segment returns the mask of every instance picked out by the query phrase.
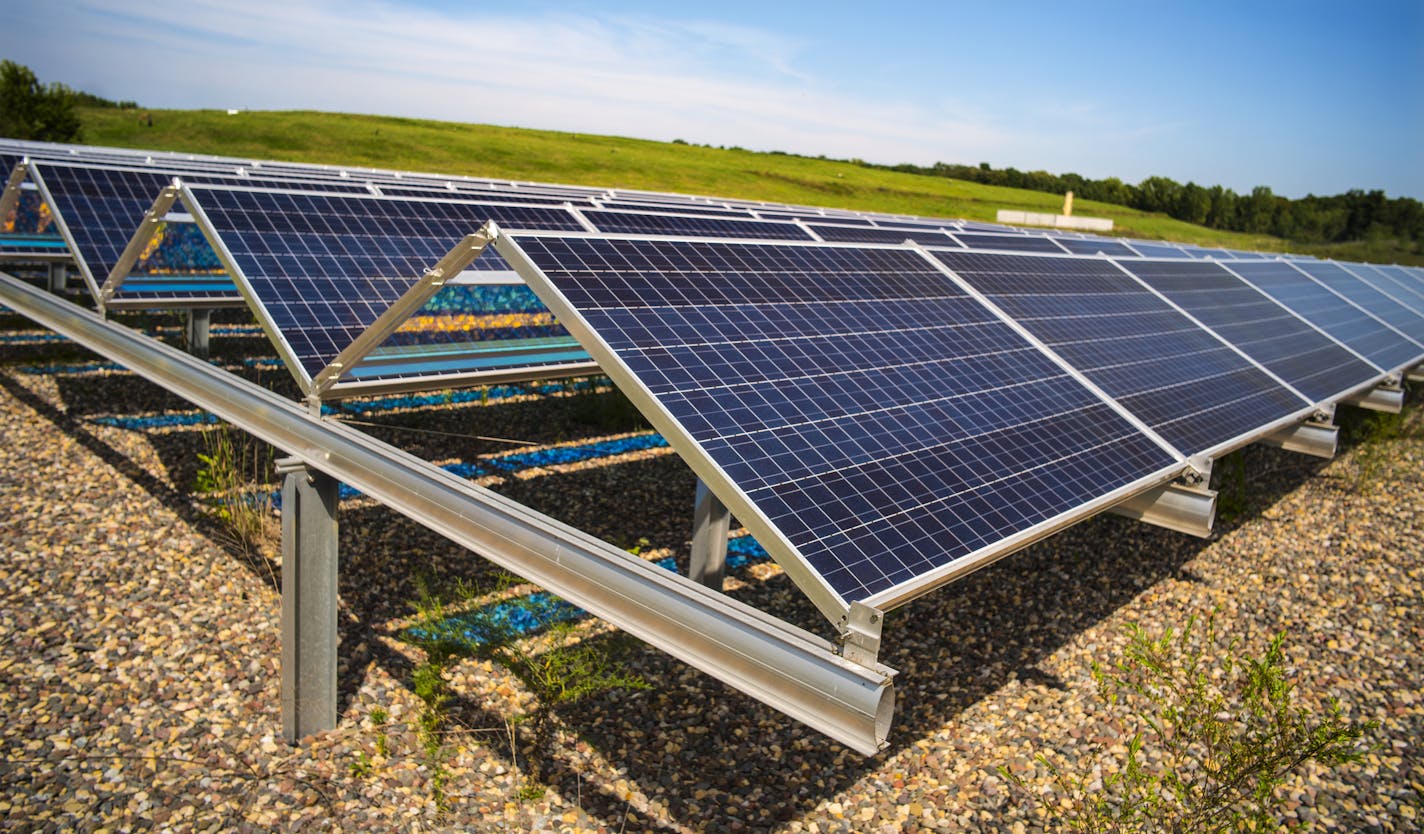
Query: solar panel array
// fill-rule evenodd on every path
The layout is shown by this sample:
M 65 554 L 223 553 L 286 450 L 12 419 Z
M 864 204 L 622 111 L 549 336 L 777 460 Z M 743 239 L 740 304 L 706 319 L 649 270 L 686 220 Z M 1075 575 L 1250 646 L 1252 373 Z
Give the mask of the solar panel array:
M 654 193 L 0 141 L 0 162 L 26 155 L 78 261 L 102 284 L 160 191 L 179 175 L 190 217 L 176 208 L 123 285 L 130 298 L 161 305 L 240 290 L 301 382 L 311 384 L 466 236 L 493 222 L 502 229 L 489 249 L 343 375 L 335 390 L 372 381 L 415 386 L 473 378 L 486 371 L 586 368 L 593 357 L 824 611 L 842 610 L 850 600 L 891 606 L 1064 525 L 1180 475 L 1197 456 L 1215 457 L 1424 363 L 1424 282 L 1418 269 L 1324 262 L 1146 241 L 1018 230 L 992 224 Z

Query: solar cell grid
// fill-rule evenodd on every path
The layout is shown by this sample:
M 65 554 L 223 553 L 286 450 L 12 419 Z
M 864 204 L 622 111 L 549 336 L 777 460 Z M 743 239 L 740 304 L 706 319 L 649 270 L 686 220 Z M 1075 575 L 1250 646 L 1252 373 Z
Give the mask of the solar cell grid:
M 1119 241 L 1095 239 L 1065 238 L 1057 238 L 1057 243 L 1071 253 L 1081 255 L 1104 255 L 1110 257 L 1133 257 L 1135 253 Z
M 574 334 L 612 351 L 599 362 L 614 375 L 627 374 L 665 409 L 672 424 L 659 426 L 674 444 L 694 443 L 756 510 L 732 506 L 749 528 L 763 517 L 771 528 L 753 532 L 783 539 L 845 600 L 895 597 L 970 554 L 1178 463 L 912 250 L 834 246 L 536 237 L 513 238 L 540 274 L 530 282 L 548 282 L 580 323 Z
M 1303 410 L 1308 404 L 1108 262 L 1093 258 L 1048 257 L 967 252 L 935 252 L 936 257 L 1185 455 L 1209 451 Z
M 899 244 L 911 240 L 925 245 L 955 247 L 957 242 L 945 233 L 932 230 L 877 227 L 856 227 L 820 224 L 808 224 L 811 229 L 825 241 L 841 242 Z
M 789 222 L 716 216 L 688 216 L 634 212 L 590 210 L 580 212 L 598 229 L 607 233 L 754 239 L 774 239 L 808 241 L 813 239 L 800 225 Z
M 79 167 L 34 161 L 31 170 L 43 186 L 72 243 L 72 248 L 91 291 L 96 292 L 117 263 L 143 218 L 163 189 L 171 184 L 172 177 L 158 172 Z
M 1388 371 L 1396 370 L 1418 356 L 1418 347 L 1387 327 L 1381 322 L 1299 271 L 1289 263 L 1263 260 L 1228 262 L 1229 269 L 1263 292 L 1275 299 L 1382 369 Z
M 520 193 L 471 188 L 459 189 L 449 189 L 435 184 L 425 187 L 392 186 L 377 184 L 381 194 L 386 196 L 416 198 L 477 200 L 481 202 L 509 203 L 531 205 L 559 206 L 572 201 L 576 207 L 587 207 L 593 204 L 586 198 L 573 198 L 563 195 L 551 195 Z
M 1189 255 L 1180 248 L 1163 243 L 1155 243 L 1139 241 L 1129 241 L 1130 247 L 1143 257 L 1163 259 L 1190 259 Z
M 1058 254 L 1064 254 L 1065 250 L 1053 240 L 1045 236 L 979 234 L 967 232 L 955 232 L 954 237 L 966 248 L 980 250 L 1001 250 Z
M 1349 263 L 1342 266 L 1349 271 L 1387 294 L 1416 313 L 1424 315 L 1424 286 L 1407 267 Z
M 713 217 L 732 217 L 749 218 L 751 213 L 742 209 L 733 209 L 711 206 L 699 206 L 687 204 L 667 205 L 609 200 L 605 200 L 601 202 L 603 208 L 628 210 L 646 214 L 662 213 L 671 214 L 689 214 L 693 213 Z
M 188 190 L 242 272 L 269 319 L 268 326 L 309 377 L 321 371 L 466 235 L 477 231 L 491 218 L 513 227 L 543 229 L 582 229 L 566 210 L 495 204 L 294 192 L 257 191 L 194 186 Z M 473 264 L 478 269 L 509 269 L 493 252 Z M 427 333 L 432 340 L 469 338 L 461 332 L 436 329 Z
M 1318 261 L 1314 262 L 1294 262 L 1295 267 L 1394 328 L 1407 337 L 1413 337 L 1417 345 L 1419 339 L 1424 339 L 1424 317 L 1375 287 L 1384 282 L 1379 271 L 1373 271 L 1374 280 L 1370 281 L 1371 271 L 1363 269 L 1349 270 L 1330 262 Z
M 1315 402 L 1324 402 L 1350 391 L 1378 377 L 1378 371 L 1335 341 L 1215 263 L 1134 260 L 1121 265 Z

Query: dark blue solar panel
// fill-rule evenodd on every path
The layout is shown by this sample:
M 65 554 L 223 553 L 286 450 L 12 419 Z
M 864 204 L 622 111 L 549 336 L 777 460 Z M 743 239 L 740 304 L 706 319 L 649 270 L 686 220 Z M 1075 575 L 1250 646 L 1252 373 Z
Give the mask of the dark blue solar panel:
M 1104 255 L 1110 257 L 1132 257 L 1136 254 L 1122 243 L 1115 241 L 1088 238 L 1084 239 L 1074 238 L 1057 238 L 1057 242 L 1071 253 L 1081 255 Z
M 465 236 L 478 231 L 489 219 L 518 228 L 566 230 L 581 227 L 566 210 L 470 202 L 457 202 L 350 195 L 242 190 L 195 186 L 190 189 L 270 318 L 270 326 L 284 339 L 308 375 L 315 375 L 330 363 Z M 431 339 L 467 337 L 457 328 L 434 326 L 424 331 Z M 509 269 L 495 253 L 488 252 L 473 264 L 478 269 Z
M 1286 262 L 1260 260 L 1232 262 L 1226 265 L 1234 272 L 1382 369 L 1394 371 L 1418 357 L 1419 348 L 1372 316 L 1342 298 Z
M 1126 261 L 1122 265 L 1252 358 L 1316 402 L 1325 402 L 1355 389 L 1379 376 L 1378 370 L 1277 303 L 1228 272 L 1225 268 L 1213 263 L 1174 261 Z
M 945 233 L 933 230 L 874 227 L 858 227 L 818 224 L 808 224 L 813 231 L 825 241 L 840 242 L 901 244 L 909 239 L 926 245 L 948 247 L 958 247 L 956 241 Z
M 176 173 L 184 173 L 190 181 L 260 183 L 257 179 L 147 167 L 139 169 L 38 161 L 34 166 L 55 204 L 55 208 L 75 242 L 76 251 L 98 286 L 104 283 L 162 189 L 171 184 Z M 131 271 L 136 277 L 198 275 L 211 276 L 222 272 L 221 264 L 199 232 L 190 224 L 171 222 L 160 228 L 154 244 Z M 116 300 L 193 300 L 210 297 L 228 300 L 239 297 L 231 282 L 205 280 L 195 284 L 176 281 L 123 283 Z M 328 182 L 307 184 L 302 187 L 335 192 L 363 193 L 363 185 Z
M 960 221 L 958 225 L 965 230 L 979 232 L 1015 234 L 1023 234 L 1022 230 L 1013 227 L 996 224 L 971 222 L 972 221 Z
M 572 203 L 575 207 L 586 208 L 593 204 L 588 199 L 555 194 L 529 193 L 518 193 L 470 187 L 449 189 L 434 184 L 424 187 L 393 186 L 378 182 L 377 186 L 383 195 L 398 197 L 473 200 L 484 202 L 512 203 L 533 205 L 560 206 L 566 203 Z
M 104 283 L 161 191 L 172 183 L 172 176 L 163 173 L 106 168 L 68 166 L 54 163 L 34 162 L 31 176 L 38 175 L 49 195 L 53 207 L 73 241 L 74 254 L 95 283 L 95 288 Z M 236 288 L 219 295 L 234 296 Z
M 1191 259 L 1185 251 L 1178 247 L 1165 244 L 1157 244 L 1145 242 L 1131 241 L 1129 246 L 1143 257 L 1163 259 Z
M 815 571 L 847 601 L 912 587 L 916 578 L 1171 465 L 1175 460 L 996 318 L 915 251 L 901 249 L 514 236 L 519 246 L 598 337 L 613 349 L 621 374 L 632 374 L 657 400 L 687 436 L 671 433 L 673 444 L 692 442 L 711 460 Z
M 965 248 L 979 250 L 1001 250 L 1058 254 L 1064 254 L 1064 249 L 1047 236 L 981 234 L 962 232 L 956 232 L 955 236 Z
M 641 213 L 669 213 L 678 214 L 695 213 L 700 215 L 750 218 L 750 213 L 745 210 L 693 204 L 660 205 L 652 203 L 621 201 L 602 201 L 602 207 L 609 209 L 617 209 L 635 211 Z
M 1417 313 L 1424 314 L 1424 284 L 1419 281 L 1417 268 L 1356 263 L 1345 263 L 1343 267 L 1405 306 Z
M 1372 277 L 1379 283 L 1383 282 L 1379 271 L 1370 272 L 1364 269 L 1347 270 L 1334 263 L 1322 261 L 1294 262 L 1297 268 L 1391 326 L 1417 343 L 1424 338 L 1424 317 L 1365 280 Z M 1424 344 L 1418 348 L 1424 352 Z
M 813 239 L 801 226 L 791 222 L 711 216 L 702 217 L 593 210 L 583 210 L 582 214 L 599 230 L 608 233 L 751 239 L 771 239 L 809 241 Z
M 936 252 L 938 258 L 1184 454 L 1194 455 L 1258 430 L 1306 407 L 1307 403 L 1158 298 L 1110 262 L 1094 258 L 1017 256 L 969 252 Z

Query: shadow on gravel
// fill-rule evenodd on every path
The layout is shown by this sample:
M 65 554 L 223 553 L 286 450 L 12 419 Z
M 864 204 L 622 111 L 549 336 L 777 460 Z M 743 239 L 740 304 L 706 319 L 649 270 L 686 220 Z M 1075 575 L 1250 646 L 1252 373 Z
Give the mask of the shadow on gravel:
M 649 647 L 635 647 L 627 663 L 653 686 L 650 690 L 597 695 L 560 711 L 563 726 L 660 806 L 669 820 L 641 817 L 611 784 L 585 778 L 585 754 L 561 749 L 545 762 L 546 780 L 614 830 L 704 828 L 715 817 L 724 829 L 762 829 L 799 817 L 877 768 L 883 758 L 906 750 L 1012 679 L 1052 689 L 1065 686 L 1037 665 L 1075 635 L 1103 620 L 1146 588 L 1164 580 L 1195 581 L 1185 566 L 1208 542 L 1101 515 L 897 610 L 888 618 L 882 661 L 899 670 L 897 715 L 888 752 L 867 760 Z M 412 664 L 381 642 L 391 620 L 411 615 L 417 572 L 490 586 L 497 569 L 384 507 L 348 502 L 341 516 L 341 709 L 348 707 L 372 662 L 408 683 Z M 624 547 L 644 536 L 686 560 L 694 479 L 680 460 L 665 457 L 505 483 L 498 491 Z M 218 543 L 226 538 L 211 519 L 194 509 L 189 494 L 176 490 L 100 440 L 80 416 L 63 413 L 1 373 L 0 386 Z M 1251 519 L 1318 471 L 1325 462 L 1252 446 L 1241 453 L 1247 484 L 1231 514 L 1218 523 L 1218 536 Z M 743 572 L 737 598 L 822 635 L 830 631 L 821 617 L 782 575 L 762 582 Z M 160 390 L 128 377 L 62 380 L 60 390 L 90 403 L 145 402 L 152 411 Z M 194 459 L 201 442 L 196 432 L 154 432 L 149 439 L 170 467 Z M 458 722 L 472 728 L 501 728 L 512 716 L 492 713 L 458 692 L 450 710 Z M 470 451 L 424 438 L 415 443 L 427 457 L 466 457 Z M 497 430 L 502 424 L 495 410 L 449 417 L 465 430 L 483 418 Z M 267 567 L 247 564 L 265 583 L 276 584 Z M 949 751 L 979 742 L 966 739 L 941 748 Z M 490 754 L 505 758 L 509 752 L 491 743 Z M 574 430 L 562 423 L 552 433 Z

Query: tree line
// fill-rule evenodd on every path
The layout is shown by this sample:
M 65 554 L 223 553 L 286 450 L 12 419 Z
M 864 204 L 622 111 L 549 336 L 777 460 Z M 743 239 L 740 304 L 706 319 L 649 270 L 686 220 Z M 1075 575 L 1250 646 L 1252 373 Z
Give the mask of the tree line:
M 1273 193 L 1269 187 L 1259 185 L 1245 195 L 1219 185 L 1204 186 L 1191 182 L 1182 184 L 1166 177 L 1152 176 L 1135 185 L 1114 178 L 1090 179 L 1075 173 L 1055 174 L 1043 171 L 1020 171 L 1012 167 L 996 169 L 984 162 L 976 166 L 939 162 L 929 167 L 904 164 L 890 166 L 866 165 L 908 173 L 949 178 L 1059 194 L 1072 190 L 1077 198 L 1106 202 L 1152 212 L 1159 212 L 1190 223 L 1228 231 L 1270 235 L 1305 243 L 1396 240 L 1408 244 L 1413 251 L 1424 253 L 1424 203 L 1408 197 L 1390 198 L 1381 190 L 1350 190 L 1343 194 L 1290 199 Z

